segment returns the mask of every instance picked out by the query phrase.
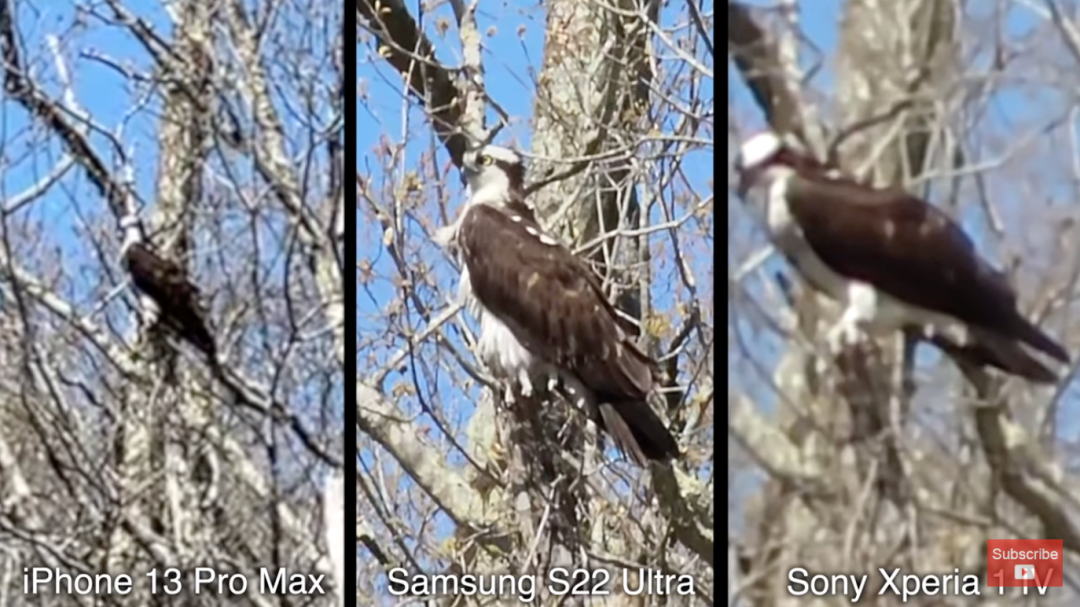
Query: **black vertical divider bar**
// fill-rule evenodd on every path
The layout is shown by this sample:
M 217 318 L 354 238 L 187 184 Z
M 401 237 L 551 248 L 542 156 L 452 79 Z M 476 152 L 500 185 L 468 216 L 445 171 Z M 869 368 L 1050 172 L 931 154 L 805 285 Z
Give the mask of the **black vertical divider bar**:
M 723 228 L 723 233 L 730 235 L 732 230 L 728 224 L 730 215 L 726 213 L 722 216 L 714 212 L 714 236 L 713 240 L 714 246 L 713 256 L 714 264 L 712 275 L 714 281 L 713 288 L 713 319 L 718 318 L 719 309 L 716 299 L 716 295 L 719 291 L 719 280 L 716 268 L 723 264 L 727 268 L 733 267 L 729 258 L 730 248 L 726 247 L 723 260 L 717 248 L 715 235 Z M 727 454 L 731 454 L 730 439 L 730 415 L 724 414 L 722 422 L 717 407 L 718 398 L 713 390 L 712 405 L 713 417 L 713 430 L 714 442 L 712 466 L 713 475 L 717 474 L 718 468 L 718 458 L 716 450 L 717 437 L 721 436 L 726 437 L 722 440 Z M 720 512 L 720 490 L 718 482 L 714 484 L 713 512 L 714 530 L 723 522 L 728 530 L 735 529 L 728 520 L 730 509 L 725 507 L 723 513 Z M 713 352 L 714 370 L 719 359 L 724 358 L 724 379 L 726 384 L 730 385 L 730 376 L 732 366 L 729 360 L 731 351 L 725 340 L 724 352 L 720 352 L 719 340 L 714 339 L 712 344 Z M 713 183 L 717 182 L 720 175 L 728 175 L 728 167 L 732 166 L 733 159 L 728 157 L 732 154 L 732 148 L 727 145 L 727 153 L 721 166 L 722 160 L 713 153 Z M 737 547 L 729 539 L 725 553 L 725 572 L 723 577 L 728 578 L 733 570 L 729 561 L 733 556 L 737 559 L 740 554 Z M 733 310 L 730 309 L 736 296 L 728 295 L 725 305 L 725 311 L 727 320 L 733 318 Z M 723 84 L 726 98 L 731 99 L 728 85 L 731 81 L 728 77 Z M 718 554 L 720 549 L 714 543 L 714 554 Z M 715 384 L 719 377 L 714 373 L 713 380 Z M 725 459 L 725 470 L 729 470 L 729 464 Z M 714 579 L 718 579 L 714 564 Z M 728 69 L 734 69 L 729 61 Z M 723 499 L 726 506 L 727 493 Z
M 357 399 L 356 395 L 357 377 L 356 327 L 357 283 L 354 269 L 357 257 L 356 228 L 357 193 L 355 176 L 357 163 L 357 66 L 357 10 L 354 4 L 345 5 L 343 53 L 345 70 L 345 154 L 344 189 L 346 193 L 344 251 L 345 331 L 346 368 L 344 374 L 345 386 L 343 456 L 344 467 L 345 557 L 345 605 L 355 605 L 357 569 L 356 497 Z

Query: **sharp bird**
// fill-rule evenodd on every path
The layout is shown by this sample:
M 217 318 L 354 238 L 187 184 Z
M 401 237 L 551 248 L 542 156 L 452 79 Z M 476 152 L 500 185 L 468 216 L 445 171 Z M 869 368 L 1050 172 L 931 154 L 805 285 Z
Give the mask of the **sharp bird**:
M 1003 274 L 980 257 L 972 241 L 957 223 L 936 207 L 898 188 L 875 188 L 830 171 L 789 140 L 769 131 L 745 140 L 736 161 L 740 196 L 761 189 L 765 194 L 767 230 L 772 241 L 813 288 L 846 306 L 840 319 L 826 337 L 834 352 L 858 340 L 861 330 L 879 334 L 914 329 L 949 353 L 961 355 L 977 365 L 991 366 L 1036 382 L 1056 382 L 1056 374 L 1035 356 L 1036 352 L 1066 364 L 1070 358 L 1063 347 L 1019 313 L 1016 294 Z
M 157 323 L 188 342 L 208 357 L 212 367 L 217 365 L 215 341 L 208 327 L 197 287 L 188 280 L 186 271 L 182 266 L 157 254 L 147 243 L 138 217 L 129 215 L 123 218 L 120 223 L 124 233 L 121 257 L 133 283 L 141 295 L 140 300 L 144 309 L 151 316 L 151 324 Z
M 480 326 L 476 354 L 496 375 L 519 383 L 523 397 L 533 394 L 532 379 L 546 377 L 553 386 L 558 379 L 569 394 L 584 407 L 592 420 L 613 437 L 620 449 L 643 467 L 648 460 L 666 461 L 678 455 L 678 446 L 671 433 L 646 401 L 655 381 L 656 364 L 631 341 L 638 328 L 621 316 L 606 298 L 590 266 L 542 229 L 524 198 L 524 168 L 521 158 L 510 149 L 490 145 L 464 154 L 462 170 L 471 195 L 456 221 L 435 236 L 440 244 L 456 243 L 463 266 L 459 293 Z

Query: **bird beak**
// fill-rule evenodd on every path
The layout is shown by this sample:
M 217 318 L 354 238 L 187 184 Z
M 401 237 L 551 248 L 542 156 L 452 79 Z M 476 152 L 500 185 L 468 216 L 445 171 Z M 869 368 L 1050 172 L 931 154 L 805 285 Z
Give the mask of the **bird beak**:
M 464 164 L 461 167 L 460 172 L 461 180 L 463 185 L 468 185 L 477 174 L 477 172 L 468 166 Z

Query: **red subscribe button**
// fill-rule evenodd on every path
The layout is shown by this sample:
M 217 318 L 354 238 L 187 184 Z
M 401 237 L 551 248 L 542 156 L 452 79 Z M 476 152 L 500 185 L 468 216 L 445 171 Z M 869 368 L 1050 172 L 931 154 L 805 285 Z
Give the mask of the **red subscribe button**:
M 987 540 L 987 584 L 991 587 L 1063 587 L 1063 540 Z

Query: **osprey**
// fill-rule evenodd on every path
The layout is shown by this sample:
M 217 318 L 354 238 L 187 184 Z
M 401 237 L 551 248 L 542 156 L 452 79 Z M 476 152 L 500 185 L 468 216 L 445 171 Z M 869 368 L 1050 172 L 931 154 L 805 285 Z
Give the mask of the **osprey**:
M 135 286 L 141 294 L 140 300 L 152 319 L 151 324 L 159 323 L 195 347 L 207 356 L 213 367 L 217 363 L 215 342 L 206 322 L 197 287 L 187 280 L 186 272 L 183 267 L 172 261 L 163 258 L 146 244 L 140 221 L 137 216 L 129 215 L 122 218 L 120 224 L 124 232 L 124 239 L 120 254 Z
M 833 352 L 857 340 L 859 330 L 881 333 L 915 328 L 949 353 L 963 355 L 975 364 L 992 366 L 1033 381 L 1054 382 L 1057 376 L 1032 354 L 1031 349 L 1066 364 L 1070 358 L 1064 348 L 1019 313 L 1016 295 L 1004 275 L 979 256 L 972 241 L 952 219 L 932 205 L 897 188 L 874 188 L 831 171 L 777 134 L 765 131 L 743 142 L 736 164 L 741 195 L 758 188 L 766 190 L 766 224 L 771 240 L 812 287 L 846 306 L 840 319 L 826 337 Z
M 532 378 L 545 377 L 553 388 L 560 379 L 567 392 L 585 407 L 593 422 L 613 436 L 619 447 L 643 467 L 648 460 L 668 460 L 679 454 L 676 441 L 646 400 L 654 384 L 655 365 L 631 340 L 637 329 L 609 303 L 589 265 L 541 229 L 531 208 L 524 201 L 524 168 L 520 157 L 511 150 L 494 145 L 465 153 L 462 168 L 471 196 L 454 224 L 440 230 L 435 240 L 444 245 L 456 241 L 463 267 L 459 285 L 460 295 L 480 325 L 476 354 L 499 376 L 519 382 L 524 397 L 533 394 Z

